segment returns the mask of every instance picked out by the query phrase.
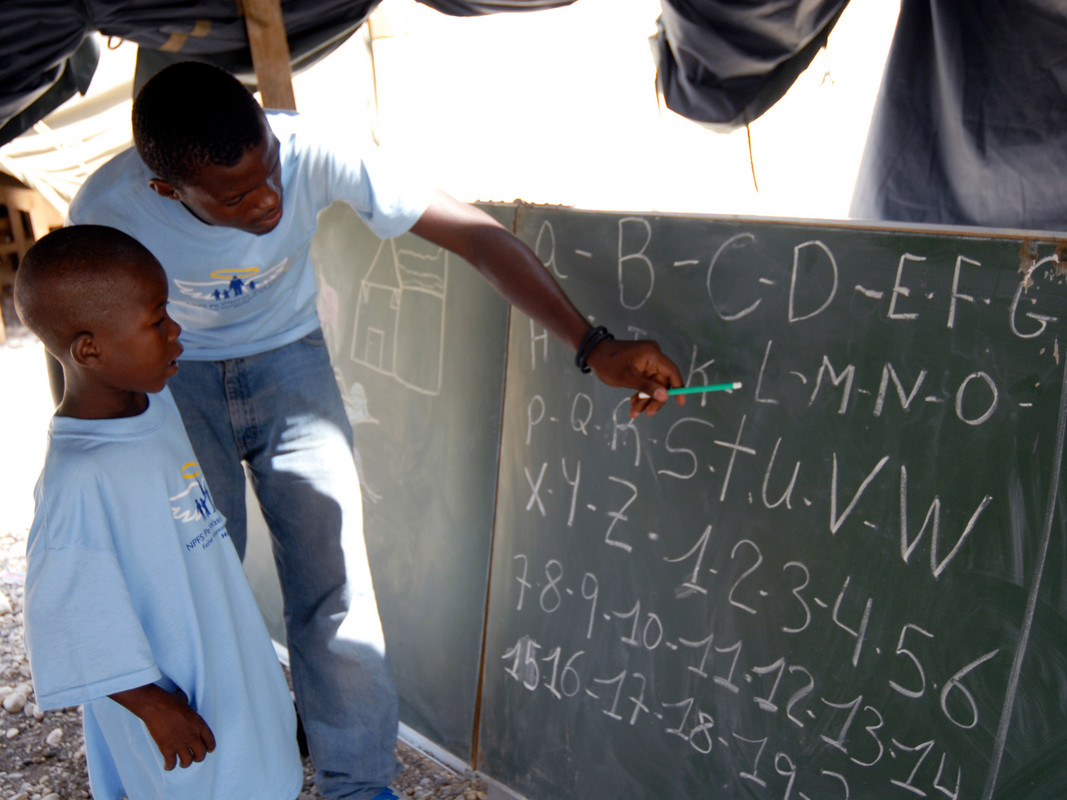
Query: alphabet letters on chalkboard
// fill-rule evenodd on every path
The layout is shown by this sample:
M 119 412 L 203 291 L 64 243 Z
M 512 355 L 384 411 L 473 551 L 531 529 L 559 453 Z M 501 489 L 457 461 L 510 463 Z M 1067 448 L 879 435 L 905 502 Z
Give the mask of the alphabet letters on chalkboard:
M 553 797 L 700 797 L 824 799 L 1054 797 L 1064 784 L 1065 733 L 1064 524 L 1058 494 L 1064 432 L 1064 268 L 1052 246 L 991 237 L 735 220 L 623 215 L 519 207 L 517 227 L 582 310 L 620 336 L 655 338 L 683 369 L 688 384 L 742 381 L 742 390 L 690 397 L 683 409 L 669 404 L 653 419 L 628 420 L 626 395 L 578 374 L 564 352 L 520 315 L 512 319 L 483 690 L 480 768 L 534 800 Z M 1002 786 L 1026 785 L 1024 794 L 1002 795 Z

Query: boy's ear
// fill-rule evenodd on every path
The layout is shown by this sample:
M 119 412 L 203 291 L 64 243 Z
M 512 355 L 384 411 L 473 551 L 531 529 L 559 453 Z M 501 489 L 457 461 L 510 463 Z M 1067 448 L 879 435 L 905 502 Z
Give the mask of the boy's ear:
M 85 332 L 78 335 L 70 345 L 70 354 L 74 362 L 80 366 L 92 368 L 98 363 L 101 357 L 101 353 L 99 345 L 92 333 Z
M 157 177 L 154 177 L 149 180 L 149 186 L 161 196 L 168 199 L 176 200 L 180 200 L 178 190 L 169 182 Z

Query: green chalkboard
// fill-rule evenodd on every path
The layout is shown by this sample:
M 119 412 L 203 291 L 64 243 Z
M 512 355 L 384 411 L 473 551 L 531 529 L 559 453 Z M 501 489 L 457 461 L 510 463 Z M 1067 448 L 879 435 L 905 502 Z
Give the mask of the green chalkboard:
M 401 700 L 401 720 L 464 760 L 470 760 L 484 619 L 501 418 L 508 308 L 477 273 L 458 258 L 411 235 L 381 243 L 372 237 L 346 206 L 335 206 L 322 216 L 313 254 L 320 279 L 321 310 L 342 387 L 347 387 L 357 451 L 363 468 L 365 530 L 387 647 Z M 510 224 L 509 209 L 497 212 Z
M 512 317 L 482 700 L 478 769 L 529 798 L 794 798 L 802 800 L 913 798 L 1061 798 L 1067 781 L 1067 550 L 1061 493 L 1067 293 L 1051 244 L 978 232 L 911 231 L 738 219 L 613 214 L 519 207 L 517 228 L 583 311 L 621 338 L 652 337 L 677 361 L 688 384 L 742 381 L 740 391 L 699 396 L 631 424 L 626 394 L 578 373 L 568 352 L 519 314 Z
M 319 314 L 353 431 L 357 461 L 361 469 L 365 535 L 388 652 L 400 697 L 402 722 L 466 762 L 471 760 L 488 575 L 502 406 L 508 307 L 477 273 L 459 259 L 410 234 L 384 242 L 372 234 L 349 207 L 337 203 L 321 215 L 311 252 L 319 281 Z M 284 642 L 280 600 L 265 528 L 258 514 L 253 517 L 246 567 L 273 635 Z M 509 208 L 486 208 L 510 226 Z

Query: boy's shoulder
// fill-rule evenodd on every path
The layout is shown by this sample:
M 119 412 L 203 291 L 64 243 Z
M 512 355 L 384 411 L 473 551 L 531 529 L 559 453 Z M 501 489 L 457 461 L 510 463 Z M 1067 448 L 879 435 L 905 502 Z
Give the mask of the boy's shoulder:
M 43 466 L 36 490 L 37 508 L 62 509 L 65 517 L 70 509 L 89 510 L 102 508 L 102 504 L 125 502 L 131 504 L 138 502 L 135 487 L 147 487 L 158 471 L 152 466 L 164 464 L 168 457 L 180 459 L 186 452 L 188 440 L 173 401 L 162 395 L 151 395 L 148 410 L 135 417 L 117 419 L 89 420 L 55 416 L 50 422 Z
M 104 192 L 109 189 L 123 186 L 131 178 L 138 179 L 151 177 L 150 171 L 141 159 L 135 147 L 131 145 L 116 154 L 90 174 L 83 183 L 74 200 L 78 200 L 78 196 Z M 145 180 L 144 188 L 148 188 Z
M 52 417 L 44 463 L 34 494 L 36 505 L 31 540 L 43 539 L 49 547 L 76 546 L 94 546 L 110 539 L 111 521 L 163 514 L 170 516 L 170 492 L 175 481 L 164 474 L 166 469 L 177 470 L 192 457 L 192 450 L 172 400 L 153 394 L 147 410 L 137 417 L 95 420 Z
M 180 415 L 168 390 L 165 386 L 161 392 L 148 395 L 148 404 L 144 411 L 134 416 L 97 419 L 89 419 L 55 415 L 51 418 L 48 430 L 48 451 L 59 450 L 69 451 L 73 458 L 82 450 L 97 456 L 107 449 L 130 446 L 141 447 L 146 438 L 173 435 L 181 425 Z M 150 452 L 145 451 L 144 456 L 149 456 Z
M 44 463 L 34 491 L 35 510 L 27 541 L 27 555 L 32 564 L 52 549 L 85 548 L 92 550 L 111 549 L 108 520 L 115 500 L 123 497 L 112 484 L 115 473 L 97 458 L 103 453 L 98 449 L 85 446 L 75 438 L 51 436 L 46 449 Z
M 67 217 L 69 222 L 74 224 L 101 223 L 99 216 L 111 209 L 130 208 L 122 204 L 122 198 L 142 197 L 148 200 L 153 193 L 149 186 L 150 172 L 139 156 L 135 148 L 131 146 L 117 154 L 94 171 L 84 182 L 71 202 Z
M 110 474 L 110 453 L 117 449 L 124 449 L 122 440 L 110 437 L 105 423 L 110 421 L 85 420 L 56 416 L 50 422 L 41 477 L 41 486 L 51 494 L 80 492 Z M 123 463 L 120 457 L 116 462 Z

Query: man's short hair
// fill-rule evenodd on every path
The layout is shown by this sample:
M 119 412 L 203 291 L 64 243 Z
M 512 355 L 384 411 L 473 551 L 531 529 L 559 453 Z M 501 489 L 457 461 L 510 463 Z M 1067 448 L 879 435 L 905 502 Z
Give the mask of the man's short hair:
M 234 166 L 248 150 L 260 144 L 264 139 L 263 111 L 247 88 L 234 76 L 222 69 L 208 63 L 189 61 L 170 65 L 152 77 L 142 88 L 134 101 L 132 115 L 133 136 L 139 154 L 154 175 L 176 186 L 188 185 L 204 165 Z

